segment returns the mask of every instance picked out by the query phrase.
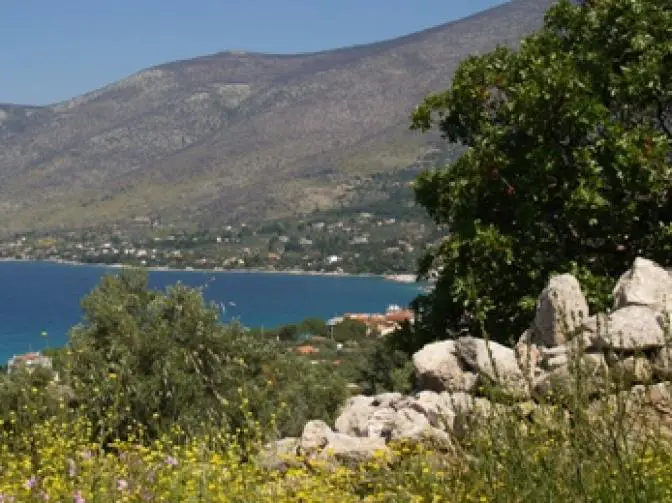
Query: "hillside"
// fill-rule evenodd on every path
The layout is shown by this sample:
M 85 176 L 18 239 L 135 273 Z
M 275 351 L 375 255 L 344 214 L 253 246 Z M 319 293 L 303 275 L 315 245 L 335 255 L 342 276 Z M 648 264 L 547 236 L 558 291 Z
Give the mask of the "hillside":
M 0 105 L 0 228 L 7 231 L 81 227 L 123 221 L 139 216 L 151 216 L 179 226 L 209 226 L 238 221 L 282 217 L 331 207 L 344 197 L 349 179 L 407 166 L 426 150 L 428 139 L 408 130 L 410 111 L 429 92 L 447 87 L 458 63 L 468 55 L 487 52 L 499 44 L 512 45 L 541 25 L 543 14 L 552 0 L 516 0 L 468 18 L 386 42 L 310 54 L 286 55 L 228 52 L 156 66 L 93 92 L 47 107 Z

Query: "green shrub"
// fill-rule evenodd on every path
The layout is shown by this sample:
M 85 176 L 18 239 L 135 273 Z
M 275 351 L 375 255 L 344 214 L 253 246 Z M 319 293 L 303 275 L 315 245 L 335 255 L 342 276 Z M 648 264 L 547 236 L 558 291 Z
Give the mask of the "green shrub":
M 345 394 L 345 384 L 331 369 L 321 368 L 282 350 L 276 342 L 250 334 L 238 325 L 221 325 L 216 305 L 206 305 L 199 290 L 179 285 L 168 288 L 165 293 L 148 289 L 146 273 L 124 270 L 119 276 L 105 276 L 99 285 L 83 300 L 84 322 L 72 330 L 68 351 L 70 355 L 63 377 L 71 384 L 87 415 L 113 438 L 124 438 L 140 424 L 151 439 L 177 425 L 191 436 L 213 426 L 232 431 L 246 427 L 248 418 L 240 413 L 242 402 L 256 419 L 268 423 L 273 418 L 278 430 L 270 434 L 296 434 L 300 428 L 299 424 L 313 418 L 331 419 Z

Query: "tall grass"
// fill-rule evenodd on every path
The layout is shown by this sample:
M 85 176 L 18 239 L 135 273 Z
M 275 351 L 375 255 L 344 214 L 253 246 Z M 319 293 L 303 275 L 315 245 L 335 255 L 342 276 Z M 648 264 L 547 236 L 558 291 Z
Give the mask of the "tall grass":
M 259 456 L 275 425 L 258 423 L 241 400 L 240 409 L 246 425 L 232 432 L 207 424 L 193 437 L 176 427 L 164 428 L 158 437 L 146 434 L 152 425 L 129 425 L 123 440 L 111 437 L 105 421 L 117 425 L 119 410 L 110 409 L 91 414 L 70 401 L 67 393 L 54 394 L 55 385 L 33 386 L 30 379 L 14 381 L 24 386 L 2 421 L 0 456 L 0 502 L 62 501 L 111 503 L 116 502 L 357 502 L 572 502 L 576 501 L 633 502 L 672 501 L 672 455 L 665 423 L 670 388 L 659 384 L 654 392 L 621 392 L 610 375 L 597 380 L 603 388 L 599 399 L 585 380 L 595 378 L 578 364 L 571 366 L 571 380 L 564 397 L 538 404 L 530 402 L 483 408 L 462 419 L 461 434 L 450 451 L 428 443 L 393 442 L 393 457 L 378 455 L 358 466 L 346 466 L 292 456 L 284 470 L 269 470 Z M 121 396 L 115 403 L 125 403 Z

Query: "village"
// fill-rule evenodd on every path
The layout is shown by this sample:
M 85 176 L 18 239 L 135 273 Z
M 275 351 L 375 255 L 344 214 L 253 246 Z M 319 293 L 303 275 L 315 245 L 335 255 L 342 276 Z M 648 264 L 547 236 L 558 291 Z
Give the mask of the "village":
M 308 219 L 302 222 L 279 222 L 255 225 L 243 223 L 202 231 L 188 231 L 172 229 L 148 217 L 136 219 L 131 226 L 122 227 L 114 225 L 86 231 L 76 230 L 45 233 L 19 234 L 0 238 L 0 260 L 43 260 L 90 264 L 125 265 L 144 267 L 215 270 L 254 269 L 280 271 L 331 272 L 336 273 L 405 274 L 415 269 L 417 261 L 428 245 L 437 240 L 440 235 L 416 220 L 361 212 L 349 218 L 321 219 Z

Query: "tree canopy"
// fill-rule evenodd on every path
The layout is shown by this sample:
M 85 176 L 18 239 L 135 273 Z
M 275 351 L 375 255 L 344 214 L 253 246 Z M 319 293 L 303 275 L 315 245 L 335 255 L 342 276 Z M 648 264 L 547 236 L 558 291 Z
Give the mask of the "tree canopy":
M 415 347 L 468 330 L 508 342 L 530 323 L 535 298 L 553 273 L 574 272 L 589 291 L 589 302 L 593 308 L 606 306 L 613 281 L 639 254 L 669 266 L 672 242 L 671 163 L 672 121 L 672 5 L 669 0 L 601 0 L 574 4 L 564 0 L 549 10 L 542 29 L 522 42 L 517 51 L 501 47 L 485 55 L 470 57 L 459 66 L 449 90 L 428 96 L 413 114 L 412 127 L 422 131 L 437 127 L 447 141 L 467 146 L 465 154 L 450 166 L 421 174 L 416 183 L 416 198 L 437 223 L 449 228 L 449 235 L 422 260 L 421 275 L 438 270 L 436 289 L 414 302 L 418 315 L 414 336 Z
M 178 284 L 162 292 L 148 289 L 146 272 L 122 271 L 118 276 L 105 276 L 100 283 L 82 302 L 86 318 L 73 330 L 68 348 L 71 357 L 66 359 L 65 380 L 72 385 L 84 411 L 112 437 L 122 438 L 139 427 L 151 438 L 176 426 L 189 435 L 214 427 L 228 432 L 246 428 L 249 419 L 253 418 L 268 427 L 274 423 L 278 430 L 267 434 L 297 435 L 305 421 L 315 418 L 331 419 L 345 396 L 345 383 L 329 367 L 312 365 L 307 361 L 280 349 L 274 341 L 250 333 L 239 325 L 222 325 L 217 307 L 205 303 L 199 290 Z

